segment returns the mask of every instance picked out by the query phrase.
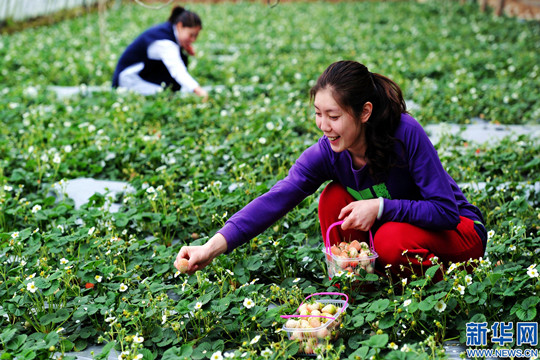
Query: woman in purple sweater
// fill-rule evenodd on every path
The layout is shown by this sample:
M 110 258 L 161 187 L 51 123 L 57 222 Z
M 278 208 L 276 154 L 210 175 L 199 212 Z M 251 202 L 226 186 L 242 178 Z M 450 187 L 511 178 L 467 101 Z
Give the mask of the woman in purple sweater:
M 482 215 L 478 208 L 469 203 L 456 183 L 444 169 L 434 147 L 420 124 L 406 112 L 406 106 L 399 86 L 383 75 L 372 73 L 362 64 L 352 61 L 339 61 L 329 66 L 320 77 L 310 93 L 314 104 L 317 126 L 324 135 L 299 157 L 285 178 L 279 181 L 266 193 L 258 197 L 230 218 L 225 224 L 208 242 L 201 246 L 184 246 L 177 255 L 175 266 L 180 269 L 180 259 L 189 259 L 187 272 L 192 273 L 207 266 L 216 256 L 231 251 L 261 233 L 330 179 L 319 200 L 319 216 L 323 237 L 330 224 L 343 219 L 342 226 L 332 233 L 331 244 L 346 239 L 365 238 L 368 230 L 374 232 L 374 247 L 379 256 L 378 267 L 388 267 L 395 276 L 408 276 L 413 272 L 418 274 L 433 264 L 432 258 L 437 257 L 441 263 L 460 262 L 481 257 L 484 252 L 487 238 Z

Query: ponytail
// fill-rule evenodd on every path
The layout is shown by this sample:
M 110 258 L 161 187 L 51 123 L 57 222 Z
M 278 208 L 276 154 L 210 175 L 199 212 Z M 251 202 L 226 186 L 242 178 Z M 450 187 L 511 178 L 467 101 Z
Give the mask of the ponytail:
M 393 134 L 399 123 L 401 118 L 401 114 L 407 113 L 406 106 L 400 87 L 393 81 L 387 77 L 376 73 L 370 73 L 374 89 L 374 95 L 371 101 L 373 104 L 372 116 L 368 122 L 380 124 L 383 123 L 388 133 Z
M 177 20 L 179 17 L 185 10 L 183 7 L 179 6 L 175 6 L 172 10 L 169 19 L 167 20 L 173 24 L 174 24 L 178 22 Z
M 406 106 L 400 87 L 393 81 L 387 77 L 376 73 L 370 73 L 371 75 L 376 97 L 381 102 L 379 109 L 381 113 L 379 116 L 384 118 L 388 117 L 393 118 L 400 118 L 402 113 L 407 113 Z
M 398 140 L 393 136 L 400 123 L 402 114 L 407 113 L 406 106 L 400 87 L 393 81 L 387 77 L 376 73 L 370 73 L 374 89 L 373 108 L 370 119 L 365 124 L 367 146 L 366 155 L 370 164 L 370 171 L 375 180 L 380 180 L 387 175 L 391 167 L 395 166 L 398 160 L 394 150 L 394 146 Z M 405 145 L 401 143 L 402 147 Z
M 200 27 L 202 30 L 202 22 L 199 16 L 194 12 L 187 10 L 180 6 L 175 6 L 172 10 L 168 20 L 172 24 L 174 25 L 181 22 L 184 27 Z

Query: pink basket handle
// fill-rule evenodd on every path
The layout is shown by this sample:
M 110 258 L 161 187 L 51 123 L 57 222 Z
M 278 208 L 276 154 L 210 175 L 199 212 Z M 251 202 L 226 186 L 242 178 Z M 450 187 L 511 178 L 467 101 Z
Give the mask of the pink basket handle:
M 332 295 L 341 296 L 346 298 L 345 303 L 342 309 L 342 312 L 344 312 L 348 306 L 348 302 L 349 298 L 347 294 L 343 293 L 335 292 L 320 292 L 318 293 L 314 293 L 306 297 L 302 302 L 299 307 L 303 305 L 305 301 L 309 299 L 310 297 L 318 295 Z M 335 317 L 318 316 L 310 315 L 281 315 L 280 317 L 285 319 L 293 317 L 320 317 L 324 318 L 335 319 Z
M 345 221 L 341 220 L 334 223 L 329 226 L 326 233 L 326 237 L 324 240 L 327 254 L 331 254 L 330 239 L 330 231 L 336 226 L 340 225 Z M 370 250 L 374 252 L 373 237 L 372 232 L 373 231 L 369 230 L 370 244 Z
M 302 302 L 300 306 L 307 300 L 313 296 L 322 295 L 331 295 L 342 296 L 346 298 L 346 303 L 348 303 L 348 295 L 344 293 L 334 292 L 317 292 L 319 293 L 315 293 L 311 294 L 305 298 Z
M 302 302 L 299 307 L 303 305 L 305 301 L 309 299 L 310 297 L 318 295 L 331 295 L 342 296 L 346 298 L 344 306 L 342 310 L 344 312 L 347 307 L 349 298 L 347 294 L 336 292 L 321 292 L 317 293 L 314 293 L 306 297 Z
M 301 315 L 295 314 L 297 315 L 282 315 L 279 317 L 286 319 L 294 317 L 309 317 L 307 318 L 315 317 L 331 319 L 335 319 L 335 317 L 331 317 L 319 315 Z

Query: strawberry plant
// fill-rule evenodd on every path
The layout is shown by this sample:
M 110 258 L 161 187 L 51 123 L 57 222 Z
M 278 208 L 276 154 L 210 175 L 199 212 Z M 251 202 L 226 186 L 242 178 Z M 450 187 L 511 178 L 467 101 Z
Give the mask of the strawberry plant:
M 205 22 L 189 69 L 202 85 L 212 86 L 209 101 L 165 91 L 149 98 L 108 88 L 119 54 L 143 29 L 166 19 L 170 9 L 149 10 L 132 3 L 108 10 L 103 18 L 96 14 L 0 37 L 0 267 L 0 356 L 4 359 L 49 359 L 79 351 L 100 343 L 105 346 L 99 358 L 105 358 L 113 348 L 122 359 L 217 359 L 228 358 L 283 359 L 301 352 L 301 344 L 288 338 L 281 315 L 293 314 L 308 294 L 337 290 L 348 294 L 351 302 L 335 336 L 319 355 L 327 359 L 444 359 L 444 344 L 451 339 L 465 344 L 467 322 L 538 322 L 540 220 L 540 143 L 531 134 L 470 144 L 458 134 L 446 136 L 435 144 L 446 170 L 462 187 L 467 198 L 482 210 L 490 233 L 484 258 L 450 266 L 439 283 L 431 281 L 439 267 L 436 261 L 420 276 L 400 281 L 380 273 L 342 271 L 329 279 L 317 215 L 318 191 L 253 240 L 192 275 L 177 272 L 172 264 L 182 244 L 203 244 L 231 215 L 283 178 L 298 156 L 319 137 L 307 92 L 323 69 L 337 59 L 354 59 L 395 80 L 403 89 L 412 114 L 423 124 L 456 123 L 466 126 L 474 117 L 496 124 L 536 124 L 540 116 L 538 50 L 540 35 L 538 24 L 482 14 L 472 2 L 365 2 L 324 3 L 227 3 L 190 5 Z M 124 181 L 127 188 L 118 195 L 95 193 L 82 207 L 63 194 L 70 180 L 79 178 Z M 78 86 L 79 94 L 60 99 L 51 86 Z

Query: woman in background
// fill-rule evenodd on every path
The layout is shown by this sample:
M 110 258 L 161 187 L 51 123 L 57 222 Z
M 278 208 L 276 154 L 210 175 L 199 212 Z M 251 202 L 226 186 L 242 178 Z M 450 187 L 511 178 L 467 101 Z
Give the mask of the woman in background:
M 202 26 L 201 18 L 195 13 L 178 6 L 173 9 L 167 22 L 155 26 L 147 30 L 137 37 L 134 42 L 129 45 L 121 56 L 114 73 L 112 84 L 114 88 L 127 88 L 144 95 L 154 94 L 166 87 L 174 91 L 191 92 L 206 99 L 208 94 L 189 73 L 187 69 L 188 63 L 188 55 L 195 55 L 192 44 L 196 41 Z

